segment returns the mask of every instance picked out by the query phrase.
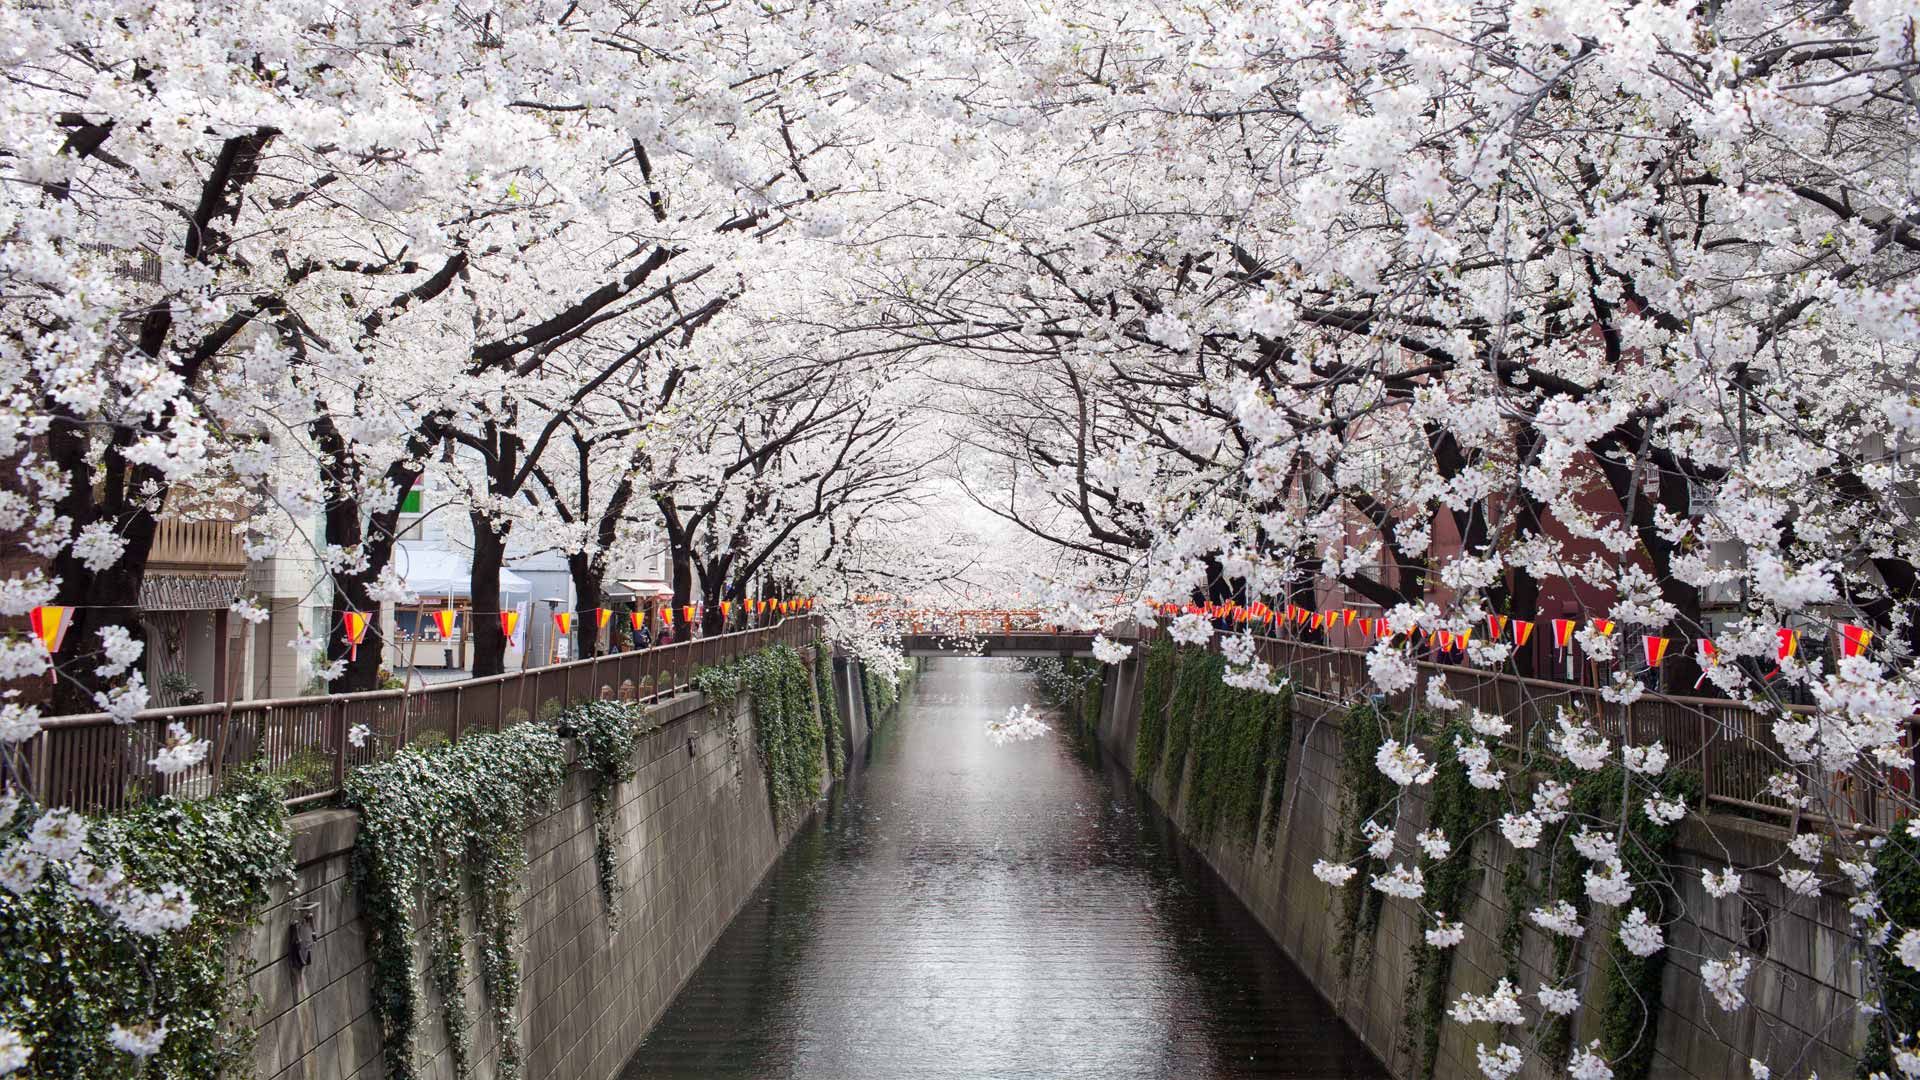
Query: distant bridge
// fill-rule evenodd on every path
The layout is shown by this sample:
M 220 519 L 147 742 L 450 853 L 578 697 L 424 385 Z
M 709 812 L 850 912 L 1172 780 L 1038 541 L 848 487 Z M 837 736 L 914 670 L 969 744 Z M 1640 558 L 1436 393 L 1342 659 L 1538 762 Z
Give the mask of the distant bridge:
M 970 631 L 962 633 L 922 632 L 904 634 L 901 648 L 907 656 L 1070 657 L 1087 657 L 1092 655 L 1093 633 L 1055 632 L 1044 630 L 1007 631 L 990 632 Z

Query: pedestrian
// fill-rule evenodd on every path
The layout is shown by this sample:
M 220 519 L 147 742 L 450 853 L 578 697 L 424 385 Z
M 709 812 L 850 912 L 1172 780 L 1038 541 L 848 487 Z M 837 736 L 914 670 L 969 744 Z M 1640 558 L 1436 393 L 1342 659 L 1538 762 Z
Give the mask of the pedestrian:
M 634 636 L 634 648 L 639 649 L 645 649 L 650 647 L 652 643 L 651 634 L 647 626 L 643 622 L 636 630 Z

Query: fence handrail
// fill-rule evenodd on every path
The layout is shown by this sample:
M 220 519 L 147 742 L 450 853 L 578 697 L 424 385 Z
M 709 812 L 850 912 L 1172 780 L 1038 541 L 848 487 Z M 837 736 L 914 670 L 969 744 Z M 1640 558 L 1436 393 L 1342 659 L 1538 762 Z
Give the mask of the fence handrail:
M 451 742 L 474 730 L 497 730 L 524 719 L 545 718 L 576 702 L 610 696 L 653 702 L 689 689 L 696 670 L 774 643 L 802 646 L 818 642 L 821 623 L 816 615 L 794 615 L 759 627 L 486 676 L 394 689 L 214 703 L 144 710 L 121 722 L 106 712 L 52 717 L 21 748 L 16 763 L 41 800 L 82 810 L 110 810 L 151 793 L 203 795 L 218 789 L 223 774 L 240 764 L 258 762 L 290 776 L 289 807 L 336 797 L 350 768 L 376 761 L 433 732 Z M 179 773 L 160 774 L 128 731 L 141 728 L 163 741 L 169 724 L 182 724 L 195 739 L 208 739 L 213 748 L 206 761 Z M 374 736 L 355 743 L 352 733 L 362 727 Z

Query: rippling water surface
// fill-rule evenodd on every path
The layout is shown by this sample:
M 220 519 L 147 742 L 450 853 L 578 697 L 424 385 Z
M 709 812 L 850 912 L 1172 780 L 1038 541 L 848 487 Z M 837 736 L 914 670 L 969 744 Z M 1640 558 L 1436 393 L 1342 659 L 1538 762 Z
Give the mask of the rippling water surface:
M 796 838 L 623 1072 L 622 1078 L 817 1078 L 821 1080 L 959 1080 L 963 1078 L 1368 1078 L 1387 1075 L 1233 897 L 1114 768 L 1092 760 L 1070 733 L 1002 748 L 986 741 L 983 724 L 1018 703 L 1036 701 L 1034 684 L 1004 660 L 935 660 L 824 812 Z

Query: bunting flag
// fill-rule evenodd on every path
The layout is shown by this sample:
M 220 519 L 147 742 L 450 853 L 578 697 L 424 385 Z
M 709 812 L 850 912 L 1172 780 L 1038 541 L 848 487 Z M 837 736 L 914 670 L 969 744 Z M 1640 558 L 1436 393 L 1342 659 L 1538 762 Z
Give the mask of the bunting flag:
M 1800 636 L 1798 631 L 1788 628 L 1779 628 L 1776 633 L 1778 643 L 1777 660 L 1784 660 L 1796 655 Z
M 1595 618 L 1590 620 L 1590 627 L 1603 636 L 1611 636 L 1614 632 L 1616 623 L 1612 620 Z
M 498 613 L 502 633 L 510 647 L 512 643 L 517 623 L 520 616 L 518 610 L 505 610 Z
M 571 634 L 573 613 L 569 612 L 554 612 L 553 617 L 554 624 L 561 635 Z
M 631 629 L 636 633 L 643 629 L 645 624 L 645 615 L 641 612 L 637 610 L 629 613 L 629 620 Z
M 1719 663 L 1719 654 L 1716 644 L 1710 639 L 1702 638 L 1697 640 L 1696 645 L 1700 667 L 1703 671 L 1694 685 L 1694 689 L 1698 690 L 1707 678 L 1706 671 Z
M 1430 648 L 1434 646 L 1436 637 L 1435 632 L 1431 630 L 1422 630 L 1425 647 Z
M 1534 627 L 1534 623 L 1521 620 L 1513 620 L 1513 636 L 1516 647 L 1526 646 Z
M 1457 637 L 1459 647 L 1463 652 L 1468 647 L 1473 630 L 1469 628 L 1459 633 Z
M 1564 650 L 1569 647 L 1576 624 L 1575 620 L 1565 618 L 1552 620 L 1555 649 Z
M 1376 620 L 1376 632 L 1381 639 L 1388 639 L 1392 637 L 1393 633 L 1385 617 L 1381 617 Z
M 670 627 L 674 624 L 673 608 L 667 605 L 660 610 L 661 619 L 663 626 Z
M 441 639 L 451 639 L 458 612 L 453 609 L 449 608 L 433 612 L 432 617 Z
M 30 623 L 32 630 L 50 656 L 59 652 L 71 623 L 73 607 L 47 605 L 34 607 L 30 613 Z
M 1841 651 L 1843 656 L 1850 657 L 1862 655 L 1870 644 L 1874 636 L 1872 630 L 1853 624 L 1840 624 Z
M 1354 621 L 1357 615 L 1356 609 L 1348 608 L 1343 610 L 1343 624 L 1350 626 Z
M 1502 636 L 1509 621 L 1509 616 L 1490 614 L 1486 616 L 1490 641 L 1497 643 Z
M 595 608 L 596 629 L 604 629 L 608 625 L 613 613 L 611 609 L 601 608 Z
M 1653 668 L 1659 667 L 1670 642 L 1668 638 L 1661 636 L 1648 634 L 1643 636 L 1643 650 L 1648 667 Z
M 723 599 L 719 604 L 722 615 L 723 621 L 730 618 L 731 602 Z
M 1374 620 L 1370 617 L 1360 617 L 1359 622 L 1360 629 L 1362 637 L 1372 637 Z
M 1455 635 L 1452 631 L 1446 630 L 1441 630 L 1439 634 L 1440 647 L 1442 652 L 1452 652 L 1455 648 Z
M 344 635 L 349 647 L 349 661 L 357 659 L 357 648 L 365 636 L 369 621 L 368 615 L 355 611 L 342 612 L 342 620 Z
M 689 626 L 694 622 L 694 607 L 691 605 L 682 605 L 681 610 L 682 624 Z

